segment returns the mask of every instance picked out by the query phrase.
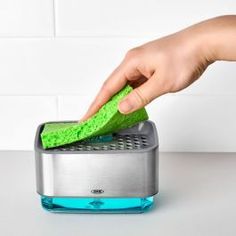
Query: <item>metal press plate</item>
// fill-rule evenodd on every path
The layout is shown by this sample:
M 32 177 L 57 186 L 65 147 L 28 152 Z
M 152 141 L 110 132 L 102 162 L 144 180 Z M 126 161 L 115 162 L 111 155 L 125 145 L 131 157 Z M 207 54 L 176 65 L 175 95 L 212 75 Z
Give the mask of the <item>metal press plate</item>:
M 147 135 L 134 134 L 128 135 L 123 135 L 113 134 L 115 135 L 100 136 L 86 141 L 78 142 L 60 147 L 51 149 L 51 150 L 60 151 L 91 151 L 96 150 L 94 151 L 103 150 L 125 150 L 142 149 L 147 147 L 151 145 L 150 144 L 149 139 Z
M 44 124 L 40 125 L 37 132 L 35 142 L 35 149 L 37 152 L 50 153 L 92 153 L 96 152 L 103 153 L 110 152 L 108 153 L 119 152 L 141 152 L 150 150 L 158 146 L 158 139 L 156 131 L 154 127 L 154 123 L 150 121 L 144 121 L 130 128 L 122 130 L 116 133 L 108 135 L 100 136 L 77 142 L 59 147 L 52 148 L 45 150 L 42 148 L 40 136 Z

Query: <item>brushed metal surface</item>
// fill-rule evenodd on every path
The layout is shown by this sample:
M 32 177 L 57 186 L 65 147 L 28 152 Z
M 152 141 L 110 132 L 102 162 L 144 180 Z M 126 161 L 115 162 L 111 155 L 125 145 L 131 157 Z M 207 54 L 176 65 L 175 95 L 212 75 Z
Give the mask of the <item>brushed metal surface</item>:
M 135 132 L 144 133 L 148 130 L 149 137 L 151 137 L 151 145 L 145 148 L 134 150 L 111 150 L 89 151 L 66 151 L 44 150 L 40 147 L 39 136 L 40 131 L 36 136 L 36 148 L 35 148 L 37 191 L 39 194 L 51 197 L 139 197 L 145 197 L 153 195 L 158 192 L 158 142 L 155 127 L 149 121 L 145 121 L 149 123 L 142 124 L 142 128 L 138 127 L 121 132 L 122 134 Z

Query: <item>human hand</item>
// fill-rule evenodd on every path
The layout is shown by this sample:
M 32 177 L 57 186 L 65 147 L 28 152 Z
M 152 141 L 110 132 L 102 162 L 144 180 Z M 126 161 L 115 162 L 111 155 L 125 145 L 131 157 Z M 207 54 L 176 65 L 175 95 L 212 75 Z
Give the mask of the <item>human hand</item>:
M 207 67 L 216 60 L 231 60 L 236 59 L 236 51 L 234 46 L 234 53 L 229 50 L 222 54 L 227 48 L 220 38 L 216 38 L 216 36 L 231 34 L 231 30 L 225 30 L 233 26 L 234 31 L 236 32 L 236 16 L 225 16 L 216 18 L 199 23 L 181 31 L 148 43 L 130 50 L 121 63 L 113 72 L 104 83 L 100 91 L 86 113 L 82 120 L 83 121 L 87 119 L 97 112 L 111 97 L 120 90 L 128 83 L 135 89 L 129 94 L 119 103 L 118 108 L 121 113 L 128 114 L 143 107 L 159 96 L 167 93 L 179 91 L 187 87 L 200 77 Z M 233 46 L 235 41 L 236 33 L 231 37 Z M 223 50 L 218 50 L 220 46 Z

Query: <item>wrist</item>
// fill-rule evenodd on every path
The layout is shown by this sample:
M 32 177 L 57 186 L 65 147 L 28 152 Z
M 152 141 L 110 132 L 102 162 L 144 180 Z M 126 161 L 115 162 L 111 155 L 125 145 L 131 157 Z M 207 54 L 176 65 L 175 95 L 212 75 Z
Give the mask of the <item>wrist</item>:
M 194 46 L 196 50 L 196 54 L 200 57 L 207 62 L 211 63 L 218 60 L 236 60 L 236 49 L 235 45 L 236 39 L 236 16 L 221 16 L 212 19 L 201 22 L 186 29 L 182 33 L 188 38 Z
M 236 60 L 236 48 L 235 44 L 236 40 L 236 16 L 222 16 L 210 20 L 205 22 L 206 26 L 205 33 L 206 46 L 206 50 L 210 59 L 214 61 L 221 60 Z

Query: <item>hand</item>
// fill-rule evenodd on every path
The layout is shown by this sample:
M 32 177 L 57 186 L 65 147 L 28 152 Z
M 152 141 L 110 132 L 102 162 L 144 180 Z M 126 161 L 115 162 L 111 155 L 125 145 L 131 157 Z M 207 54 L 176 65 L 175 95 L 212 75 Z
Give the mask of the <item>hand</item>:
M 128 83 L 135 89 L 120 102 L 118 108 L 121 113 L 128 114 L 146 105 L 156 98 L 164 94 L 181 90 L 187 87 L 200 77 L 200 76 L 210 64 L 219 59 L 231 60 L 236 59 L 236 51 L 235 47 L 236 37 L 236 16 L 224 16 L 205 21 L 176 33 L 148 43 L 130 50 L 121 63 L 113 72 L 104 83 L 99 93 L 83 118 L 82 121 L 86 120 L 94 114 L 116 93 L 120 90 Z M 232 34 L 229 40 L 233 44 L 234 50 L 229 47 L 227 52 L 227 43 L 223 41 L 221 35 L 225 36 Z M 234 35 L 232 32 L 233 27 Z

